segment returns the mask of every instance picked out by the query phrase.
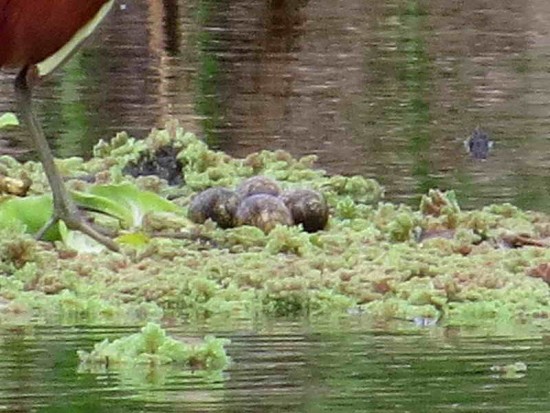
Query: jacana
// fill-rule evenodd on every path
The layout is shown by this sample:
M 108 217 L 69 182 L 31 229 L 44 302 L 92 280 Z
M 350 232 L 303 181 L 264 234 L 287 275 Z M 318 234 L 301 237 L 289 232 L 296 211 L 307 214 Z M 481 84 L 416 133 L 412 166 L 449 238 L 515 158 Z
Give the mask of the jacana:
M 85 220 L 66 188 L 57 167 L 41 126 L 32 109 L 32 92 L 33 88 L 71 57 L 97 28 L 113 7 L 115 0 L 0 0 L 0 68 L 16 68 L 20 70 L 15 80 L 15 91 L 21 120 L 28 127 L 32 143 L 38 154 L 53 193 L 53 216 L 37 235 L 40 239 L 47 230 L 61 220 L 71 229 L 84 233 L 113 251 L 118 251 L 119 247 L 111 238 L 102 234 Z

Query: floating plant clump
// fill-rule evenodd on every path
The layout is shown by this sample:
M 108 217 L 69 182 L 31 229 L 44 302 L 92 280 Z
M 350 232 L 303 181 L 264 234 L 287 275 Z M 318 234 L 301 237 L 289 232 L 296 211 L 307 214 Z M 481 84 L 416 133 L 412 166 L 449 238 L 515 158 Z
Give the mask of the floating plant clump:
M 140 332 L 117 339 L 111 342 L 107 339 L 95 345 L 93 350 L 89 352 L 83 350 L 77 351 L 81 362 L 80 371 L 90 370 L 94 371 L 100 368 L 122 369 L 136 365 L 141 365 L 145 368 L 152 369 L 168 364 L 181 364 L 193 369 L 220 370 L 225 369 L 229 363 L 229 359 L 223 347 L 230 342 L 226 339 L 217 339 L 208 335 L 202 342 L 187 343 L 183 340 L 178 340 L 167 335 L 165 331 L 157 323 L 148 323 Z
M 45 241 L 36 242 L 32 235 L 49 217 L 51 201 L 41 167 L 35 163 L 22 163 L 5 156 L 1 158 L 4 176 L 17 179 L 27 175 L 32 183 L 26 197 L 4 196 L 0 205 L 0 321 L 23 317 L 44 322 L 134 323 L 175 317 L 252 320 L 259 316 L 282 317 L 364 317 L 377 320 L 407 320 L 412 327 L 438 325 L 498 328 L 517 322 L 549 328 L 550 318 L 550 218 L 547 214 L 525 211 L 509 204 L 490 205 L 476 210 L 463 210 L 455 193 L 430 190 L 416 207 L 382 201 L 383 189 L 376 181 L 358 176 L 333 176 L 313 167 L 313 157 L 295 159 L 285 151 L 262 151 L 240 160 L 213 149 L 172 122 L 163 130 L 155 130 L 142 142 L 121 133 L 109 142 L 100 142 L 94 149 L 94 157 L 88 161 L 74 158 L 57 162 L 79 203 L 102 214 L 92 216 L 104 226 L 116 230 L 123 254 L 79 248 L 69 242 L 61 227 Z M 179 149 L 175 156 L 181 163 L 185 184 L 171 185 L 156 176 L 134 177 L 123 174 L 125 166 L 166 146 Z M 239 196 L 236 189 L 248 178 L 268 177 L 281 189 L 280 193 Z M 315 226 L 306 215 L 313 211 Z M 94 177 L 89 181 L 81 180 L 82 175 Z

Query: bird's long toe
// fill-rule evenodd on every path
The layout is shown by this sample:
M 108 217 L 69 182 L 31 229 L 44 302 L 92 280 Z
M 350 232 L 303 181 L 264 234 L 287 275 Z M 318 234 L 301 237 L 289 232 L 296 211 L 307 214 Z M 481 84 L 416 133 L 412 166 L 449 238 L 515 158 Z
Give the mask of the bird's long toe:
M 85 221 L 81 218 L 77 223 L 73 223 L 69 228 L 79 231 L 87 235 L 110 250 L 115 252 L 119 252 L 120 248 L 116 242 L 110 237 L 101 233 L 99 229 L 97 229 L 93 226 Z
M 115 252 L 119 252 L 120 248 L 116 242 L 114 242 L 112 238 L 114 235 L 104 228 L 95 226 L 86 220 L 84 216 L 78 213 L 74 213 L 70 214 L 63 214 L 63 217 L 55 213 L 50 219 L 41 229 L 36 235 L 36 239 L 41 239 L 48 230 L 60 221 L 63 221 L 70 230 L 78 231 L 87 235 L 110 250 Z

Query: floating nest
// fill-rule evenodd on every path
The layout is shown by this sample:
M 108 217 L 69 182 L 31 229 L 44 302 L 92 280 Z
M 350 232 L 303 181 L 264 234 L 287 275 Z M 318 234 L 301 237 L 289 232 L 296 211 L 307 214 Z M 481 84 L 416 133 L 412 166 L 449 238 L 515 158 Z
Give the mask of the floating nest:
M 259 316 L 330 318 L 345 315 L 390 323 L 405 321 L 411 325 L 482 326 L 484 332 L 505 333 L 540 326 L 547 332 L 550 318 L 550 217 L 546 214 L 525 211 L 505 203 L 468 211 L 461 209 L 454 193 L 430 190 L 415 207 L 383 201 L 383 188 L 374 180 L 358 176 L 331 176 L 313 167 L 312 158 L 293 159 L 286 151 L 262 151 L 240 160 L 210 149 L 204 142 L 176 126 L 170 125 L 166 130 L 156 130 L 143 142 L 121 133 L 110 142 L 102 142 L 94 147 L 94 158 L 86 162 L 76 159 L 58 160 L 73 189 L 90 193 L 96 187 L 76 178 L 83 175 L 114 179 L 112 189 L 121 177 L 121 168 L 150 173 L 156 168 L 146 162 L 162 157 L 164 145 L 181 150 L 168 149 L 174 162 L 181 159 L 185 184 L 180 186 L 154 185 L 155 197 L 146 196 L 139 186 L 149 181 L 127 177 L 122 185 L 136 189 L 114 197 L 117 212 L 129 216 L 127 228 L 117 240 L 125 249 L 127 254 L 74 252 L 59 238 L 55 249 L 50 242 L 37 242 L 30 233 L 27 215 L 34 218 L 42 205 L 52 205 L 47 196 L 38 195 L 49 190 L 42 171 L 35 163 L 22 164 L 8 157 L 1 158 L 6 176 L 18 179 L 26 174 L 33 183 L 28 197 L 27 209 L 14 207 L 15 197 L 9 196 L 0 212 L 0 277 L 2 281 L 0 321 L 20 323 L 21 317 L 43 323 L 134 323 L 138 321 L 180 319 L 225 321 L 226 317 L 255 322 Z M 237 190 L 247 178 L 255 175 L 272 177 L 283 190 L 279 195 L 257 194 L 240 197 Z M 321 230 L 312 235 L 308 218 L 300 218 L 302 210 L 319 212 Z M 250 224 L 270 231 L 264 216 L 284 217 L 267 235 Z M 211 219 L 219 224 L 190 225 L 185 213 L 198 223 Z M 100 226 L 113 220 L 99 214 L 93 216 Z M 162 235 L 150 230 L 158 220 L 162 222 Z M 156 206 L 170 204 L 175 212 L 168 214 Z M 286 208 L 293 220 L 285 214 L 277 215 Z M 284 206 L 274 214 L 273 205 Z M 321 188 L 317 196 L 308 191 Z M 43 220 L 50 219 L 46 210 Z

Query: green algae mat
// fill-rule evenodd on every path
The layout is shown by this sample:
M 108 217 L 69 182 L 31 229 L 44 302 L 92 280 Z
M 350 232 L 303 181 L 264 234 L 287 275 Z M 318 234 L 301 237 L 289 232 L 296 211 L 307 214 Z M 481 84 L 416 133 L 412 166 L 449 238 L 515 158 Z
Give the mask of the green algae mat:
M 546 326 L 550 311 L 550 217 L 540 213 L 524 211 L 506 203 L 471 211 L 462 211 L 453 192 L 429 191 L 417 208 L 384 202 L 382 187 L 374 180 L 361 177 L 331 176 L 315 167 L 315 156 L 295 159 L 285 151 L 261 151 L 240 160 L 210 149 L 204 143 L 172 122 L 163 130 L 154 130 L 147 139 L 138 142 L 123 132 L 109 142 L 99 142 L 90 161 L 74 158 L 57 161 L 78 203 L 91 212 L 97 224 L 117 232 L 123 254 L 106 251 L 60 225 L 48 234 L 48 241 L 35 241 L 32 235 L 48 218 L 52 207 L 48 186 L 39 163 L 21 163 L 7 156 L 0 158 L 2 182 L 21 182 L 24 190 L 15 195 L 6 186 L 0 207 L 0 318 L 3 322 L 26 321 L 48 322 L 123 323 L 184 319 L 279 317 L 370 317 L 374 320 L 409 320 L 418 324 L 477 325 L 500 323 L 527 323 Z M 323 195 L 329 207 L 329 219 L 325 229 L 306 233 L 301 226 L 277 225 L 268 233 L 249 225 L 223 229 L 210 220 L 198 225 L 186 217 L 193 196 L 211 187 L 235 188 L 244 180 L 258 174 L 275 180 L 283 189 L 311 189 Z M 168 157 L 165 168 L 154 163 Z

